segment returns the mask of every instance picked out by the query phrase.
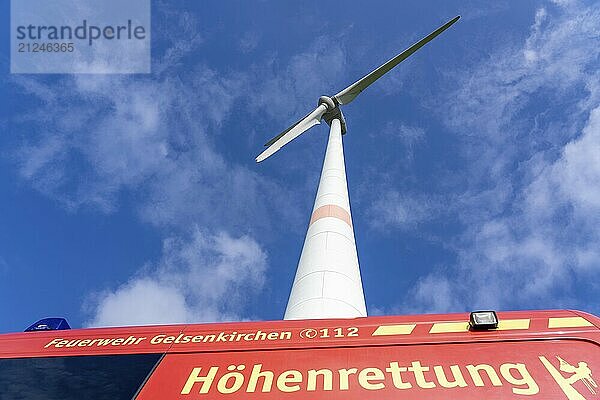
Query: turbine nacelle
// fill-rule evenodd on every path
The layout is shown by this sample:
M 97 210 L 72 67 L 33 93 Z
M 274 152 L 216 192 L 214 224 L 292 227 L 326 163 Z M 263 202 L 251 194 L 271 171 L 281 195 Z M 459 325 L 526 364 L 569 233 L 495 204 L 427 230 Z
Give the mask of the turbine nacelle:
M 340 107 L 340 104 L 335 97 L 321 96 L 318 101 L 318 106 L 325 105 L 327 108 L 326 112 L 322 116 L 322 120 L 323 118 L 330 127 L 332 122 L 334 118 L 340 120 L 341 126 L 341 130 L 342 134 L 346 134 L 346 122 L 343 114 Z

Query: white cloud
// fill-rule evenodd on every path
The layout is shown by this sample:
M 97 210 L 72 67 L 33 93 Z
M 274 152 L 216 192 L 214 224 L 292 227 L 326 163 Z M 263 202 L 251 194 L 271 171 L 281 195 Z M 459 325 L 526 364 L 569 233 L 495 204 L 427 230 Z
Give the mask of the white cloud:
M 260 41 L 261 35 L 257 32 L 253 31 L 249 31 L 244 33 L 241 38 L 239 42 L 239 46 L 243 53 L 247 53 L 251 52 L 257 47 Z
M 414 195 L 402 194 L 392 189 L 382 193 L 378 192 L 377 197 L 369 207 L 367 211 L 367 216 L 370 226 L 381 231 L 385 231 L 391 228 L 396 228 L 404 230 L 414 229 L 416 225 L 430 220 L 438 214 L 438 205 L 434 200 L 422 195 Z
M 393 159 L 385 162 L 385 166 L 377 168 L 373 167 L 363 170 L 364 175 L 362 185 L 358 191 L 358 202 L 367 204 L 366 213 L 367 220 L 370 227 L 382 232 L 387 232 L 391 229 L 414 230 L 423 222 L 431 221 L 439 214 L 438 209 L 439 205 L 435 197 L 424 193 L 404 192 L 388 188 L 398 184 L 394 178 L 394 174 L 402 174 L 413 169 L 414 155 L 416 147 L 424 142 L 426 138 L 425 129 L 400 123 L 388 122 L 383 129 L 369 135 L 380 146 L 387 147 Z
M 407 125 L 403 123 L 397 124 L 393 122 L 388 122 L 383 128 L 382 130 L 375 133 L 370 134 L 370 137 L 380 143 L 383 139 L 391 139 L 398 142 L 402 145 L 404 155 L 401 157 L 409 163 L 413 163 L 415 148 L 426 140 L 426 134 L 424 129 L 420 127 Z
M 569 143 L 565 146 L 563 156 L 557 165 L 552 166 L 554 170 L 548 174 L 547 179 L 556 180 L 556 184 L 560 188 L 562 196 L 575 205 L 575 211 L 579 213 L 582 218 L 595 215 L 594 212 L 600 210 L 600 150 L 600 107 L 591 111 L 589 124 L 584 128 L 582 137 L 575 141 Z
M 142 278 L 131 282 L 126 285 L 119 287 L 116 291 L 103 294 L 95 308 L 93 318 L 88 322 L 87 326 L 112 326 L 181 323 L 189 321 L 192 313 L 183 295 L 177 288 L 169 286 L 150 278 Z
M 28 130 L 22 145 L 12 156 L 21 179 L 74 213 L 84 208 L 111 214 L 120 207 L 123 194 L 134 200 L 131 204 L 142 220 L 175 237 L 185 236 L 193 225 L 198 227 L 189 243 L 179 239 L 166 239 L 162 259 L 150 269 L 143 269 L 127 282 L 102 294 L 95 300 L 89 323 L 93 325 L 152 323 L 232 319 L 248 317 L 241 294 L 249 295 L 262 287 L 266 267 L 266 255 L 251 236 L 258 229 L 265 237 L 284 220 L 286 227 L 303 224 L 296 198 L 281 184 L 244 166 L 253 159 L 237 161 L 228 158 L 248 145 L 247 132 L 223 132 L 223 126 L 235 110 L 236 103 L 252 102 L 256 99 L 267 100 L 284 90 L 285 95 L 300 96 L 327 79 L 314 73 L 324 62 L 336 66 L 344 62 L 341 50 L 325 54 L 325 41 L 318 39 L 304 56 L 293 57 L 287 70 L 293 77 L 291 86 L 287 87 L 282 74 L 266 79 L 259 73 L 220 72 L 200 63 L 183 71 L 177 67 L 191 50 L 202 43 L 201 37 L 195 35 L 194 21 L 183 15 L 183 37 L 168 38 L 169 46 L 156 63 L 156 73 L 150 76 L 120 76 L 94 75 L 60 76 L 50 82 L 38 77 L 15 77 L 13 82 L 27 91 L 36 107 L 15 117 L 10 123 Z M 227 133 L 227 149 L 222 148 L 222 133 Z M 233 237 L 229 232 L 241 232 L 249 236 Z M 316 79 L 306 80 L 304 75 L 314 75 Z M 263 109 L 251 108 L 258 115 Z M 292 100 L 283 107 L 295 106 Z M 185 46 L 186 34 L 191 42 Z M 250 86 L 261 89 L 249 91 Z
M 452 96 L 449 124 L 460 136 L 470 168 L 465 172 L 468 182 L 463 194 L 449 202 L 467 228 L 455 247 L 459 263 L 453 267 L 433 272 L 419 281 L 401 310 L 420 311 L 442 311 L 480 308 L 545 307 L 579 307 L 587 309 L 600 306 L 586 300 L 586 294 L 599 289 L 595 279 L 600 270 L 600 235 L 597 228 L 600 223 L 600 111 L 599 105 L 597 45 L 589 38 L 598 36 L 600 12 L 597 8 L 570 5 L 568 11 L 539 9 L 527 38 L 521 48 L 512 45 L 492 53 L 489 61 L 480 65 L 461 82 L 462 88 Z
M 266 280 L 267 260 L 266 254 L 252 238 L 245 236 L 235 238 L 223 233 L 211 235 L 196 229 L 190 239 L 184 240 L 180 238 L 168 238 L 164 242 L 162 259 L 154 266 L 145 268 L 128 282 L 113 290 L 98 294 L 91 304 L 89 326 L 109 326 L 218 321 L 223 320 L 238 320 L 247 315 L 247 297 L 261 290 Z
M 196 230 L 189 244 L 177 239 L 165 239 L 163 259 L 152 272 L 144 270 L 125 284 L 103 294 L 94 309 L 90 325 L 118 325 L 239 319 L 245 308 L 235 292 L 250 294 L 261 288 L 266 268 L 266 255 L 249 235 L 233 239 L 225 232 L 235 230 L 249 232 L 255 227 L 268 227 L 271 221 L 267 216 L 284 210 L 273 206 L 273 202 L 294 203 L 276 184 L 245 168 L 228 161 L 218 150 L 210 133 L 218 133 L 221 124 L 235 101 L 235 85 L 243 85 L 243 80 L 221 76 L 205 67 L 197 67 L 188 85 L 170 77 L 154 80 L 107 76 L 82 76 L 64 79 L 61 83 L 63 94 L 58 101 L 49 103 L 35 114 L 47 114 L 64 101 L 64 112 L 49 119 L 28 139 L 29 143 L 21 148 L 18 157 L 20 175 L 37 189 L 73 211 L 86 207 L 109 213 L 120 207 L 119 198 L 122 192 L 133 193 L 137 199 L 135 210 L 143 220 L 161 228 L 175 228 L 176 232 L 189 232 L 189 226 L 200 225 L 204 233 Z M 37 115 L 31 115 L 30 126 Z
M 183 59 L 203 44 L 204 40 L 200 23 L 190 12 L 180 10 L 174 11 L 172 6 L 163 2 L 153 4 L 153 11 L 156 15 L 160 14 L 161 18 L 156 18 L 152 23 L 152 29 L 153 33 L 152 38 L 154 43 L 153 52 L 154 59 L 152 73 L 159 75 L 171 70 L 179 66 Z M 164 52 L 161 54 L 156 54 L 164 46 Z M 172 28 L 177 26 L 177 30 Z
M 81 76 L 63 79 L 56 91 L 61 93 L 58 100 L 41 98 L 46 104 L 21 122 L 27 124 L 32 133 L 16 156 L 21 176 L 41 192 L 57 200 L 73 211 L 85 206 L 110 213 L 117 208 L 120 194 L 126 191 L 139 195 L 138 212 L 144 220 L 159 226 L 189 226 L 190 221 L 207 226 L 232 227 L 248 226 L 248 221 L 255 221 L 257 226 L 268 227 L 271 222 L 267 215 L 284 212 L 276 204 L 294 204 L 295 200 L 275 182 L 224 158 L 214 139 L 220 133 L 221 125 L 230 112 L 247 78 L 236 75 L 222 76 L 202 65 L 190 72 L 187 83 L 169 76 L 155 79 L 102 76 Z M 289 213 L 289 219 L 298 218 L 294 213 Z M 46 90 L 35 90 L 43 96 Z M 33 122 L 41 118 L 42 124 Z
M 423 141 L 425 137 L 425 132 L 423 128 L 401 124 L 397 128 L 390 122 L 383 133 L 400 138 L 404 142 L 411 147 L 418 143 Z
M 419 280 L 415 289 L 410 294 L 410 298 L 405 306 L 403 307 L 401 312 L 408 313 L 437 312 L 442 313 L 462 311 L 463 305 L 456 295 L 455 288 L 456 283 L 442 275 L 436 274 L 431 274 Z
M 306 50 L 292 57 L 284 68 L 275 68 L 279 62 L 278 57 L 273 57 L 264 65 L 255 65 L 256 73 L 260 78 L 255 82 L 258 86 L 248 93 L 251 97 L 250 105 L 257 113 L 264 114 L 281 121 L 291 118 L 295 121 L 311 110 L 306 107 L 315 107 L 319 96 L 326 94 L 332 95 L 333 90 L 340 88 L 335 87 L 338 78 L 346 68 L 345 54 L 340 45 L 339 40 L 333 40 L 328 37 L 318 37 L 310 44 Z
M 4 273 L 8 272 L 9 268 L 9 266 L 8 264 L 3 257 L 0 256 L 0 273 Z

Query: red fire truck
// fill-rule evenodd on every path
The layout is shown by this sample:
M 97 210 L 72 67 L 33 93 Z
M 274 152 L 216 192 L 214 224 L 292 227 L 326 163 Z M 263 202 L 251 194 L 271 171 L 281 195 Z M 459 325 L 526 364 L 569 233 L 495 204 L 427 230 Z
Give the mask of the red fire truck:
M 337 399 L 354 400 L 377 399 L 600 399 L 598 380 L 600 373 L 600 318 L 581 312 L 563 311 L 480 312 L 461 314 L 374 317 L 351 319 L 282 321 L 129 327 L 65 330 L 66 322 L 58 319 L 57 331 L 43 321 L 33 326 L 29 332 L 0 335 L 0 399 L 95 399 L 177 399 L 181 400 L 216 399 Z

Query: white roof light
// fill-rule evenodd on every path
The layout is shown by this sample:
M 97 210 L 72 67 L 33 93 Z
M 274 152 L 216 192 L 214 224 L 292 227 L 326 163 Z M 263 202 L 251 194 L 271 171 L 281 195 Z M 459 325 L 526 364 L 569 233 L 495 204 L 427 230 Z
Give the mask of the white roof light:
M 470 313 L 470 326 L 472 330 L 481 330 L 496 329 L 498 326 L 498 319 L 497 315 L 495 311 L 476 311 Z

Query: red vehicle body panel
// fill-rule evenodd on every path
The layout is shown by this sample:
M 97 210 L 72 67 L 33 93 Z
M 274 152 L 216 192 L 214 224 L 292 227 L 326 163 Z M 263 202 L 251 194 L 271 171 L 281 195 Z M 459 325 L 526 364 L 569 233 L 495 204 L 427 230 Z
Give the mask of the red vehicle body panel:
M 0 335 L 0 359 L 12 358 L 152 353 L 165 354 L 137 394 L 137 399 L 369 399 L 481 399 L 528 398 L 553 399 L 600 399 L 597 383 L 600 379 L 600 318 L 577 311 L 551 311 L 499 312 L 500 326 L 496 331 L 468 331 L 468 314 L 397 316 L 350 319 L 256 322 L 84 329 L 65 331 L 34 332 Z

